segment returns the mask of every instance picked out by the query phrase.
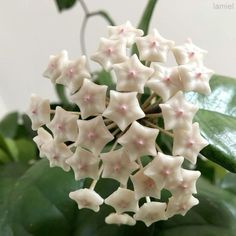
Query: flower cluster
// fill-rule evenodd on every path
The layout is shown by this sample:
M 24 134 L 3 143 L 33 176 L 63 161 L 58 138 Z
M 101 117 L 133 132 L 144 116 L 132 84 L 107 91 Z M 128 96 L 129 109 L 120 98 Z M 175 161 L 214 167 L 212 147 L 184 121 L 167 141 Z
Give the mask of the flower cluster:
M 91 59 L 99 64 L 107 71 L 112 73 L 117 90 L 108 89 L 108 86 L 96 84 L 87 68 L 87 58 L 83 56 L 77 60 L 69 60 L 66 51 L 62 51 L 59 55 L 51 56 L 49 64 L 43 75 L 55 83 L 62 84 L 68 88 L 70 101 L 78 106 L 78 111 L 66 111 L 58 105 L 55 110 L 51 110 L 49 100 L 32 95 L 30 106 L 28 113 L 32 121 L 32 128 L 39 133 L 34 139 L 40 152 L 40 157 L 46 157 L 49 161 L 51 167 L 57 166 L 66 171 L 73 169 L 76 181 L 87 177 L 93 180 L 90 186 L 70 193 L 69 197 L 77 202 L 79 209 L 88 208 L 97 212 L 103 203 L 112 206 L 115 212 L 107 216 L 105 220 L 107 224 L 123 224 L 134 225 L 137 220 L 142 221 L 148 226 L 157 221 L 167 219 L 177 214 L 185 215 L 189 209 L 198 204 L 198 200 L 192 195 L 196 193 L 196 182 L 200 175 L 199 171 L 181 168 L 185 159 L 187 163 L 195 164 L 200 150 L 206 146 L 207 142 L 201 137 L 198 123 L 193 123 L 193 118 L 199 108 L 185 100 L 184 91 L 193 91 L 205 94 L 210 93 L 209 81 L 213 72 L 202 65 L 206 51 L 199 48 L 189 40 L 183 45 L 176 47 L 174 42 L 163 38 L 155 28 L 150 34 L 143 36 L 143 31 L 135 28 L 128 21 L 126 24 L 108 27 L 109 38 L 101 38 L 97 51 L 92 55 Z M 120 187 L 109 196 L 104 199 L 95 191 L 96 185 L 100 178 L 110 178 L 120 182 Z M 164 154 L 157 140 L 159 135 L 170 136 L 173 140 L 172 151 L 171 155 Z M 178 65 L 171 67 L 163 66 L 172 51 Z M 160 201 L 163 188 L 171 192 L 171 197 L 166 202 Z M 129 56 L 133 43 L 137 46 L 139 57 L 135 54 Z M 143 205 L 139 202 L 142 197 L 147 201 Z M 149 163 L 144 162 L 149 157 Z M 127 185 L 129 179 L 132 184 Z

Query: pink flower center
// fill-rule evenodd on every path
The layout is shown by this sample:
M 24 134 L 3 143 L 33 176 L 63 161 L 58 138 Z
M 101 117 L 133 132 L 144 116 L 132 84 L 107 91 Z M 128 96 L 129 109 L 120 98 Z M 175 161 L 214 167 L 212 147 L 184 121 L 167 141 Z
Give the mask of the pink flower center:
M 113 167 L 114 172 L 119 173 L 120 173 L 121 167 L 120 163 L 115 163 L 115 165 Z
M 70 79 L 73 78 L 75 72 L 73 68 L 71 67 L 70 69 L 69 67 L 66 73 L 66 74 Z
M 125 114 L 126 113 L 128 109 L 127 105 L 123 104 L 121 105 L 119 105 L 118 110 L 121 114 Z
M 150 178 L 146 179 L 144 182 L 144 186 L 145 184 L 146 189 L 153 189 L 155 187 L 155 183 L 154 180 L 153 180 Z
M 171 172 L 169 169 L 165 168 L 161 171 L 161 174 L 164 176 L 169 176 Z
M 93 141 L 97 138 L 97 134 L 95 132 L 91 131 L 90 131 L 87 136 L 90 141 Z
M 32 109 L 31 113 L 34 115 L 37 115 L 37 109 Z
M 63 132 L 65 130 L 65 126 L 62 124 L 58 124 L 57 129 L 59 130 L 57 131 Z
M 118 205 L 119 207 L 125 209 L 123 208 L 127 208 L 128 204 L 126 201 L 122 200 L 120 201 L 119 201 Z
M 192 51 L 188 53 L 188 57 L 190 58 L 194 57 L 195 53 L 196 52 Z
M 123 34 L 125 30 L 123 29 L 125 28 L 121 28 L 119 31 L 119 34 Z
M 175 112 L 176 116 L 176 117 L 180 117 L 183 116 L 184 112 L 182 109 L 179 109 Z
M 189 148 L 192 148 L 193 144 L 194 146 L 194 141 L 193 140 L 189 140 L 186 145 L 188 149 Z
M 83 98 L 84 102 L 88 103 L 92 101 L 92 96 L 90 94 L 86 94 Z
M 171 80 L 170 76 L 168 76 L 164 78 L 164 82 L 168 85 L 171 81 Z
M 111 55 L 113 52 L 114 51 L 113 48 L 109 47 L 106 51 L 106 53 L 108 56 L 112 56 Z
M 199 79 L 201 78 L 202 74 L 201 72 L 197 72 L 195 75 L 196 78 Z
M 128 74 L 128 78 L 130 78 L 134 79 L 136 76 L 136 71 L 134 70 L 130 70 Z

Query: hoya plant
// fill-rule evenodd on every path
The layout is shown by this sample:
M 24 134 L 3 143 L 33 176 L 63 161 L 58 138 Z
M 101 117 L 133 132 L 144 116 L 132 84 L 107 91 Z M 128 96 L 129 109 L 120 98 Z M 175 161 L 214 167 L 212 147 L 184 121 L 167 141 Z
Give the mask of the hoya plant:
M 11 114 L 4 119 L 0 125 L 1 139 L 0 145 L 2 158 L 0 188 L 1 195 L 0 206 L 1 213 L 0 228 L 1 235 L 145 235 L 204 235 L 236 235 L 236 187 L 235 183 L 236 161 L 235 139 L 236 135 L 236 122 L 234 108 L 236 101 L 236 80 L 215 74 L 204 62 L 207 52 L 188 39 L 181 45 L 163 37 L 157 29 L 147 30 L 157 1 L 149 0 L 137 28 L 129 21 L 116 25 L 110 15 L 104 11 L 89 12 L 85 2 L 79 1 L 85 12 L 81 33 L 82 54 L 76 59 L 70 59 L 66 50 L 51 56 L 43 74 L 47 78 L 54 84 L 61 102 L 57 104 L 50 103 L 50 99 L 32 94 L 27 114 L 18 118 L 16 113 Z M 88 19 L 96 14 L 105 18 L 109 24 L 107 34 L 97 42 L 97 50 L 91 55 L 86 54 L 84 32 Z M 58 1 L 59 11 L 73 6 L 77 1 Z M 165 64 L 171 54 L 175 59 L 176 65 L 170 67 Z M 99 64 L 100 70 L 93 71 L 89 65 L 90 60 Z M 28 159 L 22 156 L 29 154 L 30 146 L 33 151 Z M 19 139 L 25 143 L 25 150 L 19 143 Z M 16 127 L 14 132 L 10 132 L 12 126 Z M 36 152 L 33 140 L 38 150 L 38 158 Z M 225 90 L 230 95 L 224 96 Z

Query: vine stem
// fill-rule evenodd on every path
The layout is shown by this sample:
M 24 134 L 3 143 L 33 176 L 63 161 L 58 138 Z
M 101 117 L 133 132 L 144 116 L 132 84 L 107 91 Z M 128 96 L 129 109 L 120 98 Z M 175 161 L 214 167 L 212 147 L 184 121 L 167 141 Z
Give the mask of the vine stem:
M 145 101 L 142 106 L 142 110 L 143 109 L 147 108 L 151 101 L 156 95 L 155 93 L 152 93 Z

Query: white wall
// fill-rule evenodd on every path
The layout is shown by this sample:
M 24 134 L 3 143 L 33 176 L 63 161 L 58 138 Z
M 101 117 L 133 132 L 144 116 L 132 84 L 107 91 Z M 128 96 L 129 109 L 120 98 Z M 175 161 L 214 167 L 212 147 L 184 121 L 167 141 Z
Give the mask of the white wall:
M 33 92 L 45 97 L 55 99 L 53 87 L 48 80 L 42 78 L 41 74 L 47 63 L 49 54 L 57 53 L 62 49 L 67 49 L 71 57 L 74 58 L 80 55 L 79 33 L 83 12 L 79 4 L 71 10 L 65 11 L 59 15 L 53 0 L 11 0 L 5 1 L 1 0 L 0 15 L 0 117 L 6 112 L 17 109 L 23 111 L 27 108 L 30 95 Z M 206 63 L 210 68 L 214 69 L 217 73 L 236 77 L 236 68 L 235 64 L 236 60 L 235 46 L 236 38 L 236 0 L 159 0 L 151 25 L 159 30 L 163 36 L 176 41 L 180 45 L 187 37 L 191 37 L 196 44 L 209 51 Z M 141 15 L 143 9 L 147 1 L 141 0 L 85 0 L 90 10 L 107 9 L 118 24 L 125 22 L 128 18 L 135 26 Z M 89 21 L 86 37 L 90 54 L 96 49 L 99 37 L 106 35 L 106 24 L 104 20 L 100 18 L 94 18 Z M 222 3 L 234 4 L 232 9 L 214 9 L 214 4 L 224 4 Z

